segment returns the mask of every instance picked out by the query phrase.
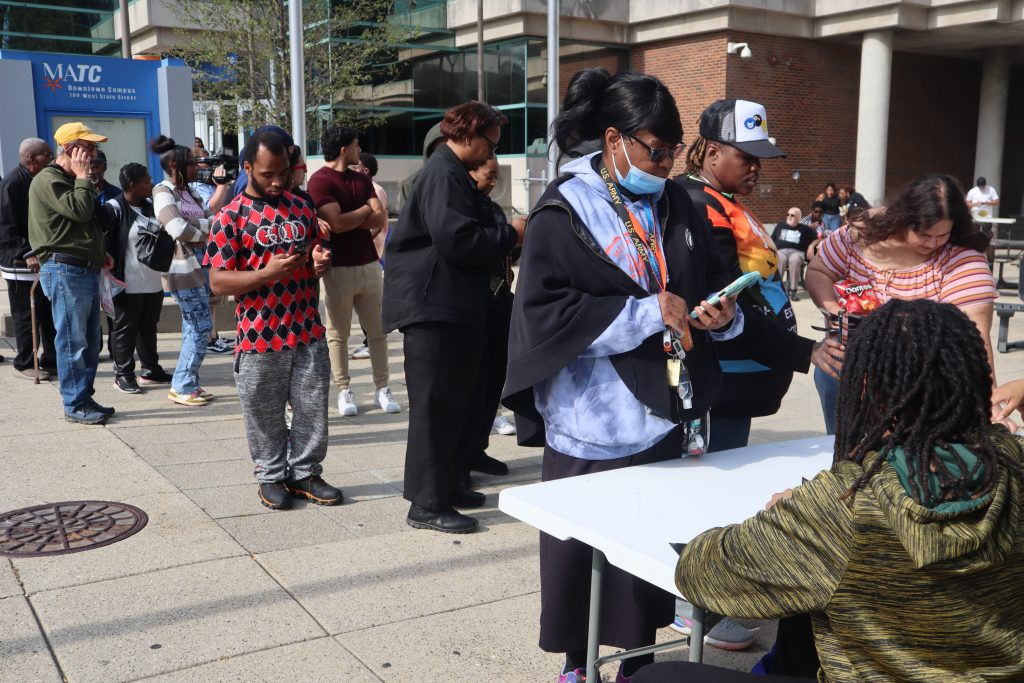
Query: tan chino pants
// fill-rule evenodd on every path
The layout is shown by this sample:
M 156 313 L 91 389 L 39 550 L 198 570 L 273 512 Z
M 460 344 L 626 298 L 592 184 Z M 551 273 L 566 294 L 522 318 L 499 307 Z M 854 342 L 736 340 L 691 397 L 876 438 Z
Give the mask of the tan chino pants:
M 375 261 L 361 266 L 337 266 L 330 269 L 323 279 L 325 294 L 326 326 L 330 360 L 334 381 L 340 390 L 350 386 L 348 338 L 351 330 L 353 309 L 366 332 L 374 384 L 376 389 L 387 387 L 389 380 L 387 340 L 383 331 L 381 314 L 383 277 L 381 265 Z

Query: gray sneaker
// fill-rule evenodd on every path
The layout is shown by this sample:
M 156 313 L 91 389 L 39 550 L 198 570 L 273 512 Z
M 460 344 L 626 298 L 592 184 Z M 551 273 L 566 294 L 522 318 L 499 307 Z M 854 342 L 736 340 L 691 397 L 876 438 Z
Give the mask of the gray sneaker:
M 704 642 L 719 649 L 730 651 L 739 651 L 749 648 L 754 642 L 754 636 L 750 630 L 727 617 L 723 617 L 705 636 Z

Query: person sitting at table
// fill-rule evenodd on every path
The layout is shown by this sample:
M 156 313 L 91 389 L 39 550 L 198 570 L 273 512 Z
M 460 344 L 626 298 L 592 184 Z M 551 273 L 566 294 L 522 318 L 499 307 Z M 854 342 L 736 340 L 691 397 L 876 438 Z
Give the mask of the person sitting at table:
M 990 425 L 991 376 L 985 347 L 976 325 L 956 306 L 924 300 L 891 300 L 866 319 L 849 342 L 840 390 L 833 467 L 800 486 L 774 495 L 764 511 L 739 524 L 705 531 L 684 547 L 676 568 L 677 589 L 695 603 L 723 613 L 758 619 L 809 615 L 820 666 L 816 680 L 834 683 L 873 681 L 936 682 L 954 681 L 1024 680 L 1024 607 L 1019 589 L 1024 578 L 1024 459 L 1019 441 L 1000 425 Z M 639 671 L 634 683 L 758 681 L 765 678 L 702 665 L 659 663 Z
M 994 369 L 990 337 L 995 301 L 999 294 L 984 254 L 990 240 L 971 219 L 959 182 L 947 175 L 929 174 L 919 177 L 886 206 L 869 210 L 852 210 L 850 224 L 826 237 L 805 273 L 805 286 L 817 306 L 832 314 L 842 310 L 833 284 L 842 280 L 855 285 L 869 285 L 878 300 L 923 298 L 955 305 L 962 309 L 981 331 L 990 364 Z M 816 368 L 814 375 L 828 434 L 835 432 L 835 402 L 838 389 L 838 379 Z
M 577 73 L 569 83 L 562 110 L 553 124 L 553 139 L 566 154 L 592 140 L 600 140 L 600 150 L 577 158 L 561 168 L 563 175 L 548 187 L 529 219 L 513 311 L 504 404 L 517 413 L 518 439 L 522 445 L 544 445 L 542 477 L 545 481 L 678 458 L 690 449 L 700 450 L 706 438 L 705 416 L 722 379 L 711 337 L 724 338 L 743 331 L 733 300 L 723 300 L 720 308 L 702 299 L 729 283 L 729 275 L 715 254 L 709 233 L 683 188 L 666 180 L 683 148 L 679 113 L 668 87 L 652 76 L 594 68 Z M 559 683 L 583 682 L 585 676 L 592 551 L 577 540 L 561 541 L 542 533 L 540 541 L 541 601 L 540 648 L 566 656 Z M 654 644 L 657 629 L 673 621 L 673 596 L 610 565 L 603 583 L 601 644 L 630 649 Z M 624 660 L 616 680 L 623 683 L 652 655 Z M 691 302 L 700 302 L 691 321 Z M 689 347 L 681 359 L 675 347 Z

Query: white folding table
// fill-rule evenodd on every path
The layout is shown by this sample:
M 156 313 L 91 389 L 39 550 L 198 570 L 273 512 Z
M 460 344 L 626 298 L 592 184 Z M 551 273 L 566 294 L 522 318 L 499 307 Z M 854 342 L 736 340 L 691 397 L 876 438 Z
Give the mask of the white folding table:
M 673 579 L 678 558 L 670 543 L 687 543 L 703 531 L 743 521 L 760 511 L 774 493 L 796 486 L 832 465 L 833 437 L 823 436 L 749 447 L 546 482 L 507 489 L 499 494 L 499 510 L 561 540 L 574 539 L 593 547 L 586 679 L 596 681 L 598 666 L 609 661 L 648 653 L 684 642 L 676 641 L 598 658 L 601 588 L 606 561 L 680 598 Z M 703 610 L 695 606 L 689 659 L 700 662 L 703 642 Z

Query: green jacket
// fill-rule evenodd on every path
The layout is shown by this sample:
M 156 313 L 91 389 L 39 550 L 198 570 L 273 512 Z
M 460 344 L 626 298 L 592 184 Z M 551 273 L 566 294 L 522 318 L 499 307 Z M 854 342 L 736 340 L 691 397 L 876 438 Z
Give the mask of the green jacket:
M 686 546 L 675 571 L 678 588 L 691 601 L 723 615 L 768 619 L 810 612 L 820 664 L 819 682 L 875 682 L 1024 681 L 1024 520 L 1021 516 L 1024 486 L 1016 474 L 1000 469 L 993 491 L 969 504 L 943 503 L 931 510 L 915 503 L 901 483 L 899 471 L 888 463 L 849 502 L 838 499 L 878 455 L 872 452 L 861 466 L 845 460 L 796 489 L 792 497 L 740 524 L 706 531 Z M 1020 444 L 1000 426 L 988 435 L 1000 450 L 1022 460 Z
M 89 260 L 101 266 L 104 262 L 106 252 L 102 212 L 97 210 L 97 198 L 88 180 L 77 180 L 57 165 L 51 164 L 39 172 L 32 180 L 29 191 L 29 213 L 28 234 L 29 242 L 41 262 L 46 262 L 54 252 L 61 253 Z

